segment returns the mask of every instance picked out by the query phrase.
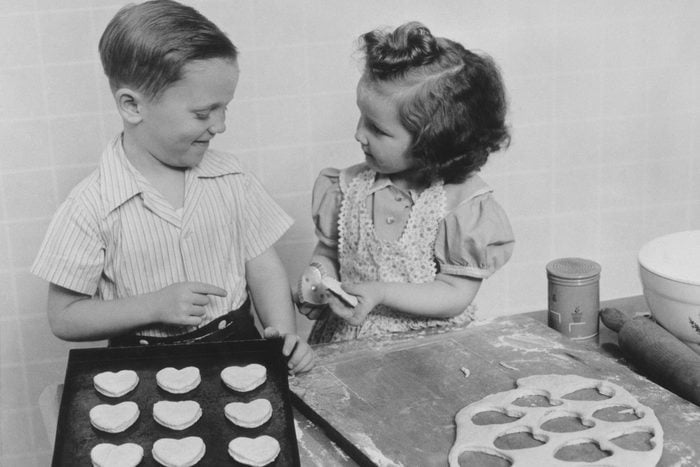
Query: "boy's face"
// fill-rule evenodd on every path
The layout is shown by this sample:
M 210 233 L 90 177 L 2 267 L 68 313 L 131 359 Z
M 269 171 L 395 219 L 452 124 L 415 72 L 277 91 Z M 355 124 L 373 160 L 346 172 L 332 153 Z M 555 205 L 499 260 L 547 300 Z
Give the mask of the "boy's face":
M 210 141 L 216 134 L 225 132 L 226 107 L 233 98 L 239 76 L 238 64 L 234 61 L 221 59 L 209 59 L 191 62 L 183 67 L 183 78 L 166 89 L 158 99 L 143 101 L 140 109 L 142 118 L 137 127 L 142 156 L 154 158 L 166 166 L 181 168 L 195 167 L 201 161 Z
M 360 111 L 360 116 L 355 134 L 355 138 L 361 145 L 367 164 L 374 170 L 383 174 L 399 174 L 414 167 L 415 163 L 411 157 L 410 150 L 412 142 L 412 136 L 401 123 L 399 114 L 398 101 L 394 94 L 399 90 L 395 85 L 388 83 L 369 83 L 363 78 L 359 83 L 357 89 L 357 105 Z

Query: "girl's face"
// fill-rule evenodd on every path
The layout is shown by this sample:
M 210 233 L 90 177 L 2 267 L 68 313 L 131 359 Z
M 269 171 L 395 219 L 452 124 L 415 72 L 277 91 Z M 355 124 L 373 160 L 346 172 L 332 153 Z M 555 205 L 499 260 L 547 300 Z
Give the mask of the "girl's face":
M 381 174 L 394 175 L 393 180 L 401 179 L 406 171 L 410 171 L 415 165 L 415 161 L 411 158 L 410 149 L 413 138 L 400 122 L 397 94 L 399 90 L 397 85 L 389 83 L 379 83 L 371 82 L 361 79 L 357 88 L 357 105 L 360 111 L 360 116 L 355 134 L 355 138 L 361 145 L 366 161 L 370 168 Z
M 166 89 L 158 99 L 145 101 L 140 108 L 142 119 L 138 126 L 140 157 L 152 158 L 169 167 L 188 168 L 196 166 L 202 159 L 211 139 L 217 134 L 225 131 L 226 107 L 233 98 L 239 75 L 239 70 L 236 61 L 221 59 L 209 59 L 188 63 L 183 70 L 183 78 Z

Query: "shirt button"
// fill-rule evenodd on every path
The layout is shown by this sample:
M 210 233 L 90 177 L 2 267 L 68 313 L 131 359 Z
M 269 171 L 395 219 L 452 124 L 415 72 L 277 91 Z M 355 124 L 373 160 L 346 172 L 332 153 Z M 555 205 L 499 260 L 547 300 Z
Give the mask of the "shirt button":
M 395 218 L 392 216 L 390 216 L 386 218 L 386 223 L 389 224 L 393 224 L 395 222 Z

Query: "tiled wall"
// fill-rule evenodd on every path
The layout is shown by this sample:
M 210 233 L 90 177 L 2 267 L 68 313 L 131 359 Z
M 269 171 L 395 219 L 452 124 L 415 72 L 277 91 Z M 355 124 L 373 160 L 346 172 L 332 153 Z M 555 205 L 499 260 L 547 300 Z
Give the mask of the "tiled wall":
M 191 2 L 228 32 L 241 51 L 242 76 L 225 135 L 218 137 L 216 147 L 236 151 L 297 222 L 278 247 L 294 282 L 314 243 L 309 215 L 310 191 L 316 173 L 325 166 L 346 166 L 361 160 L 353 135 L 357 114 L 353 97 L 359 66 L 353 57 L 355 37 L 373 27 L 418 19 L 438 33 L 492 54 L 501 65 L 510 94 L 513 141 L 509 151 L 494 156 L 483 172 L 511 217 L 518 241 L 513 261 L 485 284 L 477 300 L 483 317 L 546 308 L 545 263 L 560 256 L 583 256 L 602 264 L 601 294 L 604 299 L 641 293 L 636 270 L 636 252 L 645 241 L 666 232 L 700 228 L 699 138 L 700 2 L 655 0 L 411 1 L 326 0 L 270 1 L 240 0 L 203 0 Z M 122 2 L 107 0 L 0 0 L 0 227 L 0 464 L 10 466 L 48 466 L 51 450 L 37 402 L 44 386 L 62 380 L 69 345 L 52 337 L 45 318 L 46 284 L 27 273 L 51 216 L 70 188 L 94 168 L 104 143 L 120 127 L 96 56 L 96 42 L 106 23 Z

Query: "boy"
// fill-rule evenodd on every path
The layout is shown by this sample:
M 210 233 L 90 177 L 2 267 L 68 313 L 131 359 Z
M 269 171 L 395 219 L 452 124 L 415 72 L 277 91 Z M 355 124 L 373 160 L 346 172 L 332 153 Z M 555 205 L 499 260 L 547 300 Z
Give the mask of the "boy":
M 194 9 L 170 0 L 156 0 L 122 8 L 107 26 L 99 43 L 100 58 L 123 123 L 123 131 L 107 146 L 97 170 L 75 187 L 54 217 L 31 272 L 49 281 L 48 314 L 53 333 L 60 338 L 73 341 L 110 339 L 110 345 L 138 345 L 260 338 L 250 313 L 249 291 L 266 337 L 284 336 L 283 354 L 289 357 L 290 372 L 307 371 L 313 364 L 313 350 L 297 336 L 289 284 L 281 262 L 272 246 L 291 224 L 291 219 L 277 206 L 254 177 L 244 172 L 232 155 L 208 149 L 212 137 L 225 131 L 226 106 L 233 98 L 238 79 L 237 49 L 220 29 Z

